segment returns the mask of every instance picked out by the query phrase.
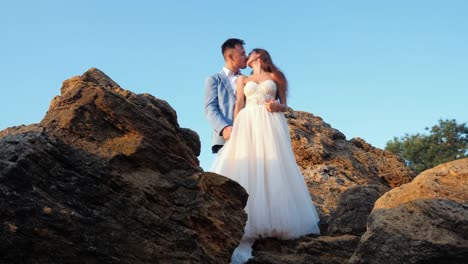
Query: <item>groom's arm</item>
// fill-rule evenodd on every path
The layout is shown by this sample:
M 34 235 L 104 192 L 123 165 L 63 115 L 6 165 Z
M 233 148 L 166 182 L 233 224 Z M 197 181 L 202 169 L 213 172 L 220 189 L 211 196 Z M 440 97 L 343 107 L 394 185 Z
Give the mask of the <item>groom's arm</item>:
M 219 108 L 218 93 L 218 80 L 215 76 L 211 76 L 206 79 L 205 84 L 205 95 L 204 99 L 205 115 L 208 121 L 214 129 L 218 134 L 227 126 L 231 125 L 227 119 L 223 116 Z

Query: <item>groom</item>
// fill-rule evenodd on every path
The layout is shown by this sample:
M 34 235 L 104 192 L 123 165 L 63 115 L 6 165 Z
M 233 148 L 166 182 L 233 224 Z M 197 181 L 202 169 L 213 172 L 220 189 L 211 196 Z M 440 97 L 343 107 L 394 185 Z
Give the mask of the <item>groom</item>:
M 220 72 L 208 77 L 205 82 L 205 94 L 204 99 L 205 115 L 213 129 L 212 142 L 212 152 L 217 153 L 222 148 L 224 144 L 229 138 L 232 130 L 234 110 L 236 99 L 236 83 L 237 79 L 240 74 L 240 69 L 246 69 L 247 56 L 243 46 L 244 40 L 232 38 L 225 41 L 221 47 L 223 56 L 226 64 Z

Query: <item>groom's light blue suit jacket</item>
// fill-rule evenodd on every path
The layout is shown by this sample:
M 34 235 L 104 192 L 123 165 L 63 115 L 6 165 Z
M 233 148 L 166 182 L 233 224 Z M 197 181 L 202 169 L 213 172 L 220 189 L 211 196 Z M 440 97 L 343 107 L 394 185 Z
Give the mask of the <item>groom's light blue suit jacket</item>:
M 212 138 L 212 147 L 215 145 L 224 145 L 225 141 L 220 133 L 225 126 L 232 126 L 236 99 L 236 96 L 232 87 L 225 73 L 222 71 L 220 72 L 208 77 L 205 82 L 205 97 L 204 99 L 205 115 L 208 121 L 211 125 L 213 129 Z

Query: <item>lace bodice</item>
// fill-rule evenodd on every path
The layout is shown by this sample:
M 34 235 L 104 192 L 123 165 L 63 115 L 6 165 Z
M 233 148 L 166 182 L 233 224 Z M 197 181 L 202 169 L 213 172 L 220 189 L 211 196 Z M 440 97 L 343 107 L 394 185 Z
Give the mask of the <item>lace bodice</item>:
M 244 88 L 244 93 L 246 97 L 246 106 L 260 105 L 264 104 L 267 100 L 274 100 L 276 97 L 277 89 L 276 85 L 274 81 L 270 79 L 258 83 L 251 81 L 247 82 Z

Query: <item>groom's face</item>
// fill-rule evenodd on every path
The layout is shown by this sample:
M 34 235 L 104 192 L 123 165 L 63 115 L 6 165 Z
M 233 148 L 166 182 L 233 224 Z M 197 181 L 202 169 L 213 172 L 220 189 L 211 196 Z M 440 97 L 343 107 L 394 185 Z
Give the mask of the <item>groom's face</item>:
M 233 62 L 237 67 L 241 69 L 245 69 L 246 68 L 247 56 L 244 48 L 243 45 L 236 45 L 234 51 L 233 49 L 233 54 L 232 58 Z

